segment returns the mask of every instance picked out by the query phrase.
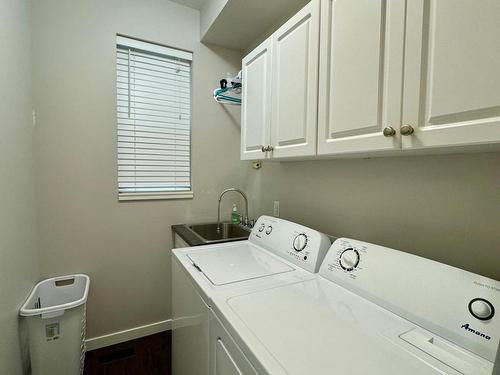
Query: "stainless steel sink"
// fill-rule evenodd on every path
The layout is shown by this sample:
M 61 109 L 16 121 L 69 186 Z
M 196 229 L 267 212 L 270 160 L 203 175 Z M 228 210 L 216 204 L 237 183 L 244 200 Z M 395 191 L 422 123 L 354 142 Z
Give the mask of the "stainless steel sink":
M 189 230 L 201 240 L 206 243 L 228 242 L 231 241 L 244 240 L 248 238 L 251 230 L 241 225 L 225 222 L 221 224 L 220 231 L 217 231 L 217 223 L 186 225 L 187 229 Z

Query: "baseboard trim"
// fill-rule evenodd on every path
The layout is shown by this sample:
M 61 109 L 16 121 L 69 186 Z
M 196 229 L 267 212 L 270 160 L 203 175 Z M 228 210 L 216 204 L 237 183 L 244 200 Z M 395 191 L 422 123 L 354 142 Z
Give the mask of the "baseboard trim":
M 153 323 L 109 334 L 88 339 L 86 341 L 87 350 L 93 350 L 116 344 L 150 335 L 161 332 L 171 330 L 172 328 L 172 319 L 162 321 Z

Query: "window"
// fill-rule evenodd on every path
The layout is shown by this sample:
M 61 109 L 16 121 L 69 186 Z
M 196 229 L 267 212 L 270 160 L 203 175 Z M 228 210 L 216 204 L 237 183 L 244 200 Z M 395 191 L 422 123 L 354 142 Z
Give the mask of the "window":
M 191 69 L 192 53 L 124 37 L 117 36 L 117 84 L 118 182 L 118 200 L 192 198 L 191 177 L 191 158 L 190 135 L 191 109 Z

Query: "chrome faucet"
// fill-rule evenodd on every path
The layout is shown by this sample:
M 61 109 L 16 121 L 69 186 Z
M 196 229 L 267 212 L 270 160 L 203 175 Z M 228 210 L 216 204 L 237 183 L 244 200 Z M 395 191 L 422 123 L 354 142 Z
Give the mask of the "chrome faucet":
M 245 203 L 245 215 L 243 221 L 244 226 L 249 224 L 248 209 L 248 200 L 245 194 L 242 190 L 235 188 L 228 188 L 221 192 L 221 193 L 218 199 L 218 205 L 217 226 L 217 232 L 220 232 L 221 227 L 220 214 L 220 209 L 222 197 L 227 193 L 230 192 L 236 192 L 240 194 L 244 199 Z

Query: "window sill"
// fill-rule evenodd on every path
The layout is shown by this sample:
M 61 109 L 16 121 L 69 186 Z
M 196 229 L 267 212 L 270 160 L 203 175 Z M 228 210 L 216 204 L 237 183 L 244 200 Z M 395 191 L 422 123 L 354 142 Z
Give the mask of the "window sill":
M 184 191 L 180 192 L 169 192 L 147 193 L 118 193 L 118 201 L 129 201 L 150 200 L 162 200 L 185 199 L 191 199 L 194 197 L 194 193 L 191 191 Z

